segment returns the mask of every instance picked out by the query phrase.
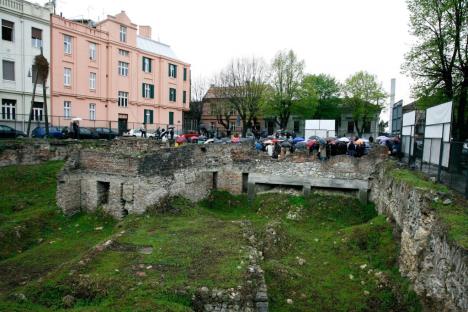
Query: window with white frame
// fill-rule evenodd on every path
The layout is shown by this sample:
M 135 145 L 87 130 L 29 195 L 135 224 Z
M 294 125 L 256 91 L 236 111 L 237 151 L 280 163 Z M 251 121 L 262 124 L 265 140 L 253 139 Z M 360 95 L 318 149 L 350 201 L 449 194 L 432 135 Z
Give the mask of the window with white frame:
M 69 68 L 64 68 L 64 85 L 66 86 L 70 86 L 71 84 L 71 69 Z
M 89 119 L 92 120 L 96 120 L 96 105 L 97 104 L 91 103 L 89 105 Z
M 15 63 L 14 61 L 4 60 L 2 61 L 3 73 L 3 80 L 15 81 Z
M 32 47 L 38 48 L 42 47 L 42 30 L 37 28 L 32 27 L 31 30 Z
M 14 36 L 14 22 L 9 21 L 4 19 L 1 20 L 2 24 L 2 40 L 7 41 L 13 42 Z
M 120 76 L 128 76 L 128 73 L 129 63 L 124 62 L 120 61 L 118 63 L 118 71 Z
M 168 73 L 169 77 L 176 78 L 177 76 L 177 65 L 173 64 L 169 64 Z
M 64 35 L 64 53 L 67 54 L 71 54 L 72 52 L 72 37 L 68 35 Z
M 121 107 L 127 107 L 128 105 L 128 92 L 120 91 L 118 93 L 118 106 Z
M 143 65 L 142 63 L 143 67 L 143 71 L 147 73 L 151 73 L 152 69 L 152 60 L 150 58 L 144 57 L 143 58 Z
M 93 61 L 95 61 L 97 57 L 97 47 L 96 43 L 89 43 L 89 59 Z
M 120 41 L 122 42 L 126 42 L 127 40 L 127 27 L 121 25 L 120 28 Z
M 34 102 L 33 105 L 33 114 L 32 119 L 35 121 L 43 121 L 43 103 L 41 102 Z
M 8 99 L 2 99 L 2 105 L 1 116 L 3 120 L 15 120 L 16 118 L 16 100 Z
M 119 49 L 119 55 L 127 57 L 129 56 L 129 51 L 121 49 Z
M 90 90 L 95 90 L 96 88 L 96 73 L 92 72 L 90 72 L 89 81 L 89 86 Z
M 64 101 L 64 118 L 66 119 L 70 119 L 71 117 L 71 101 Z

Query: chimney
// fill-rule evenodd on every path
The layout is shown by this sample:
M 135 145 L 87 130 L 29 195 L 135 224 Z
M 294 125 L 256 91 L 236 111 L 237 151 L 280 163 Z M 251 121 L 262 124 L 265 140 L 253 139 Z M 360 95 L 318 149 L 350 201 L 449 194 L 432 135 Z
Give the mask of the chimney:
M 152 31 L 151 26 L 144 26 L 140 25 L 139 28 L 139 35 L 142 37 L 149 39 L 151 39 Z
M 389 123 L 388 121 L 389 129 L 389 133 L 391 134 L 393 129 L 392 128 L 393 109 L 393 108 L 395 101 L 395 95 L 396 83 L 396 79 L 392 77 L 391 82 L 390 103 L 389 104 Z

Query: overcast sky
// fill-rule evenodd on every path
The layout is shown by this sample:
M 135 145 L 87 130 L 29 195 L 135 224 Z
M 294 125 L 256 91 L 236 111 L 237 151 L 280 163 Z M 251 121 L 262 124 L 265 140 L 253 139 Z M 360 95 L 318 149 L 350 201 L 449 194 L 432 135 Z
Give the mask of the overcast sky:
M 113 15 L 125 10 L 130 19 L 136 24 L 153 26 L 153 38 L 170 45 L 180 60 L 192 63 L 192 79 L 200 76 L 209 77 L 224 67 L 234 57 L 255 55 L 270 61 L 279 49 L 293 49 L 306 63 L 306 73 L 328 73 L 343 81 L 356 71 L 365 70 L 378 76 L 385 89 L 389 92 L 391 78 L 397 78 L 396 100 L 403 99 L 407 105 L 410 99 L 409 79 L 401 74 L 401 66 L 412 39 L 408 32 L 408 12 L 404 0 L 212 0 L 132 0 L 57 0 L 57 13 L 63 12 L 66 18 L 87 17 L 98 20 L 109 14 Z

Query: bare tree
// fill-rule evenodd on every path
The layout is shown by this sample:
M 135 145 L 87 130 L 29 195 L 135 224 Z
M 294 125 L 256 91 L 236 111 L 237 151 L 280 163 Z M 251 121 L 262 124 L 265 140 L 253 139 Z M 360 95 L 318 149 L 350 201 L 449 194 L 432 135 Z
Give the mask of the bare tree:
M 188 119 L 195 121 L 197 126 L 200 127 L 201 119 L 203 114 L 204 102 L 204 98 L 206 93 L 208 89 L 208 84 L 206 79 L 202 77 L 198 77 L 197 79 L 191 81 L 191 86 L 190 103 L 189 107 L 190 109 L 187 115 Z
M 235 59 L 219 74 L 217 86 L 217 92 L 219 97 L 228 100 L 241 119 L 242 125 L 242 136 L 245 137 L 248 128 L 252 127 L 254 121 L 259 113 L 266 88 L 267 72 L 265 62 L 261 59 L 253 57 L 251 58 L 245 58 Z
M 229 101 L 225 99 L 221 99 L 217 98 L 210 101 L 210 106 L 211 112 L 216 118 L 217 122 L 223 126 L 226 130 L 226 131 L 230 129 L 231 127 L 231 118 L 234 114 L 234 110 L 232 105 Z

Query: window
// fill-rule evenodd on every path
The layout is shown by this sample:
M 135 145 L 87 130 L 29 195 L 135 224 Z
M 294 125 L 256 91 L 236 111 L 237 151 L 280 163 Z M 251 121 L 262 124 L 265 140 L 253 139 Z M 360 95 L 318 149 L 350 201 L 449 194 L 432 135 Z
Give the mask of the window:
M 31 79 L 33 84 L 34 84 L 36 77 L 37 73 L 37 69 L 36 65 L 32 65 L 32 75 Z M 43 81 L 42 77 L 38 76 L 40 77 L 37 77 L 37 83 L 42 85 Z
M 71 54 L 72 52 L 72 37 L 68 35 L 64 35 L 64 53 L 67 54 Z
M 120 41 L 122 42 L 126 42 L 127 40 L 127 27 L 123 26 L 120 26 Z
M 169 125 L 173 125 L 174 123 L 174 112 L 169 112 Z
M 64 85 L 66 86 L 70 86 L 71 84 L 71 69 L 69 68 L 64 68 Z
M 2 19 L 2 40 L 9 41 L 13 42 L 14 26 L 14 22 Z
M 297 133 L 298 132 L 300 131 L 300 121 L 298 120 L 294 120 L 293 131 Z
M 145 98 L 154 98 L 154 85 L 150 84 L 143 83 L 142 86 L 142 96 Z
M 348 128 L 347 126 L 348 130 L 348 133 L 354 133 L 354 121 L 348 121 Z
M 153 110 L 151 110 L 145 109 L 144 112 L 144 123 L 147 124 L 153 124 Z
M 16 118 L 16 100 L 6 99 L 2 99 L 2 119 L 7 120 L 15 120 Z
M 96 105 L 97 104 L 91 103 L 89 105 L 89 119 L 92 120 L 96 120 Z
M 43 121 L 43 103 L 41 102 L 34 102 L 33 105 L 33 114 L 32 119 L 35 121 Z
M 176 102 L 176 89 L 172 88 L 170 88 L 169 91 L 169 101 L 174 102 Z
M 168 71 L 169 69 L 168 75 L 169 73 L 169 77 L 176 78 L 177 76 L 177 66 L 173 64 L 169 64 L 169 68 Z
M 71 101 L 64 101 L 64 118 L 66 119 L 70 119 L 71 117 Z
M 119 55 L 127 57 L 129 56 L 129 51 L 121 49 L 119 49 Z
M 97 47 L 95 43 L 90 43 L 89 46 L 89 59 L 94 61 L 95 59 L 96 61 L 97 55 Z
M 124 62 L 120 61 L 119 60 L 118 67 L 118 71 L 120 76 L 128 76 L 128 73 L 129 63 Z
M 15 63 L 12 61 L 4 60 L 2 61 L 3 69 L 3 80 L 15 81 Z
M 364 121 L 363 123 L 362 132 L 365 133 L 370 133 L 371 131 L 371 122 L 369 121 Z
M 42 47 L 42 30 L 37 28 L 32 27 L 31 31 L 32 45 L 33 47 L 38 48 Z
M 96 88 L 96 73 L 92 72 L 90 72 L 89 81 L 89 87 L 91 90 L 95 90 Z
M 142 67 L 143 71 L 149 73 L 151 73 L 152 69 L 152 60 L 150 58 L 144 57 L 143 56 L 142 63 L 143 61 Z
M 187 79 L 187 68 L 184 68 L 183 71 L 183 80 L 186 81 Z
M 186 96 L 187 92 L 185 91 L 183 91 L 183 101 L 182 101 L 185 105 L 186 101 Z
M 118 94 L 118 106 L 121 107 L 127 107 L 128 105 L 128 92 L 119 91 Z

